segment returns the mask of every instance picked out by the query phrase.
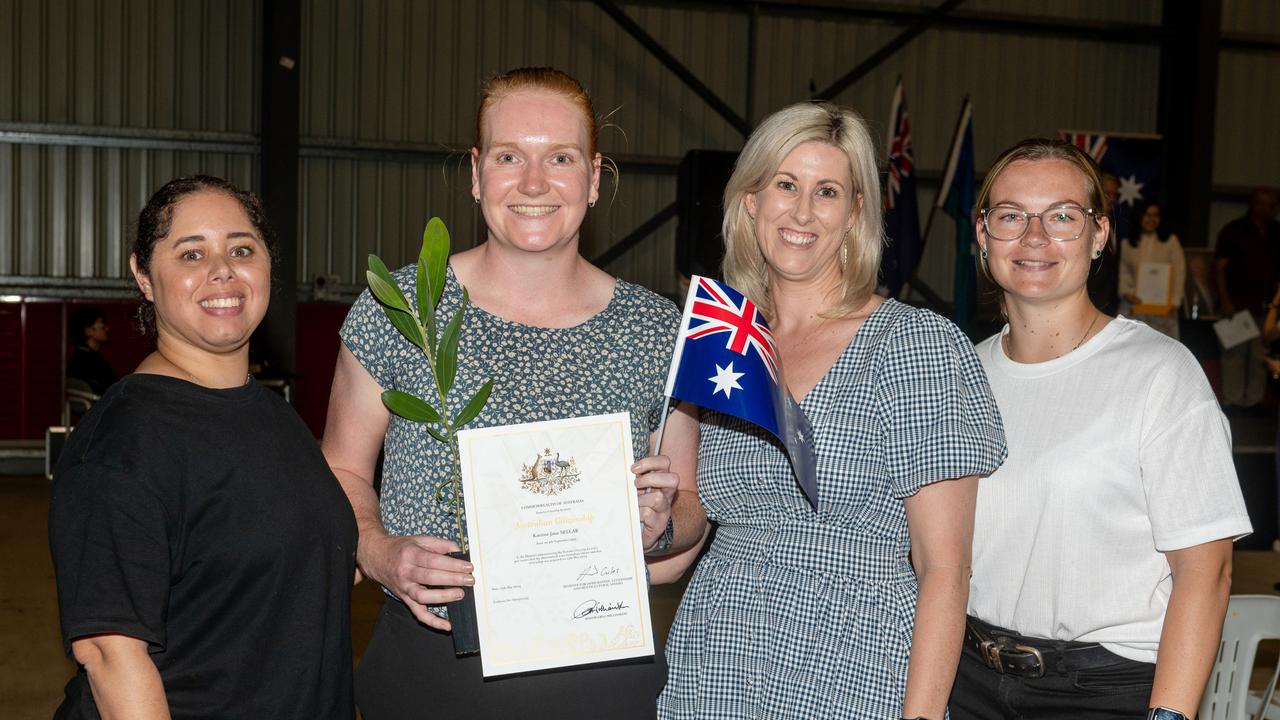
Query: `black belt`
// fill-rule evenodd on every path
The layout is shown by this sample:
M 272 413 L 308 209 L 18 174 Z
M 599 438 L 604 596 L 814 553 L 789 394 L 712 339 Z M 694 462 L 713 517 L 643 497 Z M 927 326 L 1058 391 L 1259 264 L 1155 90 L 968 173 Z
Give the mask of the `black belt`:
M 1043 677 L 1047 673 L 1066 674 L 1074 671 L 1104 667 L 1124 662 L 1125 659 L 1107 650 L 1099 644 L 1058 641 L 1022 636 L 969 616 L 966 623 L 965 644 L 972 649 L 987 666 L 999 673 L 1029 678 Z

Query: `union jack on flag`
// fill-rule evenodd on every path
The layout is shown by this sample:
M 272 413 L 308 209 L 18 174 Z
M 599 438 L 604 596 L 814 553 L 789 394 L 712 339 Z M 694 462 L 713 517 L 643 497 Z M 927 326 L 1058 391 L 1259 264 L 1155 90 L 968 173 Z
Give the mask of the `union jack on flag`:
M 721 333 L 729 333 L 726 348 L 741 355 L 745 355 L 748 348 L 758 354 L 763 361 L 772 381 L 777 384 L 777 354 L 772 334 L 755 304 L 740 295 L 738 302 L 733 302 L 716 282 L 701 276 L 695 276 L 697 280 L 696 292 L 692 293 L 693 301 L 690 311 L 691 320 L 687 338 L 694 340 Z
M 785 447 L 801 489 L 814 508 L 818 506 L 815 457 L 812 431 L 804 413 L 780 382 L 780 360 L 772 334 L 762 314 L 755 304 L 729 285 L 694 274 L 686 302 L 666 387 L 668 396 L 737 417 L 755 424 L 775 435 Z
M 890 140 L 888 182 L 888 191 L 886 195 L 886 209 L 893 210 L 900 202 L 899 198 L 903 190 L 902 186 L 904 179 L 912 177 L 914 170 L 913 150 L 909 120 L 902 92 L 901 84 L 895 96 L 892 114 L 894 123 L 893 134 Z
M 1108 135 L 1075 132 L 1067 134 L 1067 140 L 1090 155 L 1096 163 L 1101 164 L 1107 150 L 1108 140 Z

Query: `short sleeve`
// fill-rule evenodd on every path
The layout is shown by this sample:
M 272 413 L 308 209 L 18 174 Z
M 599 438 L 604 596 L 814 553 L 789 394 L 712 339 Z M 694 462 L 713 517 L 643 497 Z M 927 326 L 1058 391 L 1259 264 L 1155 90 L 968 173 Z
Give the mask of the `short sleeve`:
M 341 341 L 381 387 L 387 389 L 395 387 L 395 358 L 399 353 L 411 351 L 412 347 L 391 324 L 383 308 L 366 288 L 353 304 L 347 315 L 339 332 Z M 412 275 L 413 267 L 406 267 L 393 272 L 393 276 L 411 302 L 413 302 Z
M 878 390 L 887 470 L 895 498 L 912 496 L 927 484 L 952 478 L 990 474 L 1003 462 L 1007 451 L 1002 422 L 985 374 L 970 342 L 953 324 L 930 311 L 917 311 L 906 317 L 891 333 L 881 365 L 881 384 Z
M 94 463 L 82 462 L 63 469 L 55 478 L 52 490 L 49 526 L 64 647 L 69 655 L 72 640 L 91 635 L 117 633 L 144 640 L 154 652 L 166 645 L 166 622 L 171 574 L 171 527 L 164 503 L 156 489 L 145 479 Z
M 1144 439 L 1140 454 L 1141 474 L 1155 546 L 1161 552 L 1181 549 L 1220 539 L 1238 539 L 1252 531 L 1233 460 L 1229 427 L 1209 386 L 1188 352 L 1179 347 L 1182 362 L 1174 362 L 1153 381 L 1145 411 Z

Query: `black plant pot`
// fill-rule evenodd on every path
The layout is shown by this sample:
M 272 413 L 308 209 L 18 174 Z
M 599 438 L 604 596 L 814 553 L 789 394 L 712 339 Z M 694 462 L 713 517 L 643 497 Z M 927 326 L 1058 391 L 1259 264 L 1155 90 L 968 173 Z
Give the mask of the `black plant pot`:
M 449 620 L 452 626 L 452 635 L 455 651 L 455 655 L 460 657 L 479 653 L 480 649 L 474 596 L 472 587 L 463 587 L 464 594 L 463 598 L 446 604 Z M 467 561 L 471 560 L 468 552 L 450 552 L 449 556 Z

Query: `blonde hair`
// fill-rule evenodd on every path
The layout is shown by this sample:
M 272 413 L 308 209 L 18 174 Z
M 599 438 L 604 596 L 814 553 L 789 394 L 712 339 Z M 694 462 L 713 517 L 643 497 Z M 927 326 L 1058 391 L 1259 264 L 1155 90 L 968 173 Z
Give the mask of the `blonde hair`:
M 847 315 L 864 305 L 877 285 L 883 243 L 882 202 L 874 144 L 865 122 L 855 111 L 829 103 L 803 102 L 786 107 L 767 117 L 750 136 L 736 162 L 724 194 L 724 216 L 722 229 L 726 250 L 723 266 L 725 279 L 754 302 L 767 317 L 772 317 L 772 304 L 768 287 L 768 270 L 754 233 L 754 224 L 745 207 L 745 195 L 763 190 L 786 157 L 799 145 L 806 142 L 822 142 L 840 149 L 848 158 L 854 193 L 855 221 L 845 240 L 848 244 L 848 258 L 841 269 L 843 290 L 840 299 L 825 315 L 835 317 Z
M 485 117 L 489 110 L 498 100 L 519 91 L 542 91 L 562 96 L 580 111 L 588 135 L 589 145 L 584 151 L 588 157 L 594 155 L 597 146 L 598 132 L 596 116 L 590 96 L 581 84 L 567 73 L 551 67 L 528 67 L 514 69 L 486 81 L 482 87 L 480 104 L 477 115 L 475 148 L 483 149 Z

